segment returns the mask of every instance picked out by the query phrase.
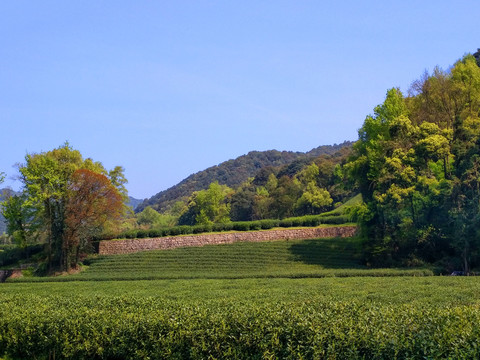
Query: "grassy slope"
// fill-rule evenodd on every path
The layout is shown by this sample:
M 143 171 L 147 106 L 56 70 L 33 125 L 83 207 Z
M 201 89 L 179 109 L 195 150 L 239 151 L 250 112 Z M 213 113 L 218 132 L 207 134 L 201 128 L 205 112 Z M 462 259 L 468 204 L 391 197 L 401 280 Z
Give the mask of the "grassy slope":
M 357 205 L 363 202 L 363 199 L 361 194 L 357 194 L 357 195 L 353 197 L 337 208 L 331 211 L 322 213 L 321 215 L 323 216 L 340 215 L 345 215 L 345 210 L 352 206 Z

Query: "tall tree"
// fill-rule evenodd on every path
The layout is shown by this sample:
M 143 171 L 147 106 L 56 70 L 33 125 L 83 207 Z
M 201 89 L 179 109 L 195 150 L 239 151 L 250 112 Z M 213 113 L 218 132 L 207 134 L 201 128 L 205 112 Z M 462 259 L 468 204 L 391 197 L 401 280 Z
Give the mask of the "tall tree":
M 62 243 L 62 249 L 64 262 L 63 266 L 67 271 L 72 265 L 74 266 L 79 262 L 79 258 L 82 251 L 88 251 L 88 246 L 93 236 L 100 234 L 104 225 L 108 221 L 112 221 L 119 220 L 123 213 L 124 207 L 123 198 L 119 191 L 105 175 L 86 169 L 79 169 L 74 172 L 69 182 L 68 192 L 65 207 L 65 226 L 64 237 Z
M 108 174 L 101 164 L 90 159 L 83 159 L 79 151 L 71 148 L 66 142 L 63 146 L 53 150 L 36 154 L 26 154 L 25 163 L 19 165 L 20 178 L 23 183 L 23 192 L 26 206 L 33 209 L 31 220 L 40 223 L 47 242 L 48 261 L 48 267 L 50 271 L 56 268 L 64 268 L 68 262 L 66 258 L 67 254 L 64 244 L 66 233 L 67 204 L 71 196 L 73 175 L 77 170 L 85 169 L 97 174 Z

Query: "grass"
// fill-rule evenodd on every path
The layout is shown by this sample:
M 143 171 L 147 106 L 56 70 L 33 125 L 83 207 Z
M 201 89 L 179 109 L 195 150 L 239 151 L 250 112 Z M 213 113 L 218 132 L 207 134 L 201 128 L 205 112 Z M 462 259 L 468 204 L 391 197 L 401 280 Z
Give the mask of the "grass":
M 357 205 L 363 202 L 363 199 L 361 194 L 357 194 L 357 195 L 353 197 L 337 208 L 331 211 L 320 214 L 323 216 L 341 215 L 345 215 L 345 210 L 350 207 L 356 205 Z

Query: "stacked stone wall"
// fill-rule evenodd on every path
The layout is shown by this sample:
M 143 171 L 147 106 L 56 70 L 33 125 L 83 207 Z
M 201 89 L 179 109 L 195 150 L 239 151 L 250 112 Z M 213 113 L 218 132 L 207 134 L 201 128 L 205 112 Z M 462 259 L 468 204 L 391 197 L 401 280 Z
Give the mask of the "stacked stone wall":
M 338 227 L 325 227 L 275 230 L 270 230 L 243 232 L 235 232 L 208 234 L 190 235 L 166 237 L 139 239 L 109 240 L 100 241 L 99 246 L 99 254 L 103 255 L 124 254 L 152 250 L 169 249 L 182 247 L 212 245 L 217 244 L 228 244 L 236 242 L 255 242 L 285 240 L 295 240 L 336 237 L 350 237 L 354 235 L 356 231 L 356 226 L 340 226 Z

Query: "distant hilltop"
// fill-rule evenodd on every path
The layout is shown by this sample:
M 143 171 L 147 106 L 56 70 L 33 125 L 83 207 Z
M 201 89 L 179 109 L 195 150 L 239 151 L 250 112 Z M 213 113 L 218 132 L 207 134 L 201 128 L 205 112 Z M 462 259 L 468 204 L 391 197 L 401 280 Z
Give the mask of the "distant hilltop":
M 218 165 L 210 167 L 205 170 L 196 173 L 189 176 L 176 185 L 158 193 L 150 198 L 146 200 L 135 209 L 137 212 L 142 211 L 145 207 L 150 206 L 158 211 L 163 212 L 176 201 L 188 198 L 193 192 L 206 189 L 212 182 L 216 181 L 220 184 L 235 188 L 248 179 L 255 176 L 261 168 L 273 167 L 277 167 L 291 164 L 297 161 L 307 162 L 321 155 L 332 155 L 343 149 L 349 149 L 353 146 L 353 141 L 346 141 L 340 144 L 328 145 L 320 146 L 307 152 L 277 151 L 278 150 L 258 151 L 252 151 L 235 159 L 228 160 Z

